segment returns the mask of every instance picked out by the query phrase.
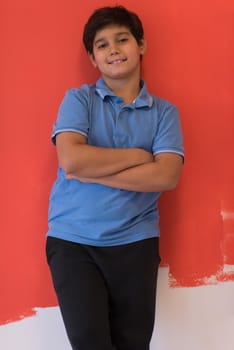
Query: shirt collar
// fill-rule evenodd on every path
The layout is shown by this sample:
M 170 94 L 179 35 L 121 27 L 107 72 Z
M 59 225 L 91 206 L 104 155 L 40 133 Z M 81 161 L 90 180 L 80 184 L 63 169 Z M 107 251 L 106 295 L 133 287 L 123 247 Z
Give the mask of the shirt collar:
M 148 93 L 146 84 L 144 80 L 139 81 L 141 85 L 141 89 L 139 94 L 133 102 L 136 108 L 147 107 L 151 107 L 153 103 L 153 97 Z M 98 81 L 96 83 L 96 90 L 100 97 L 104 100 L 106 96 L 109 96 L 116 97 L 116 96 L 108 87 L 102 77 L 98 79 Z

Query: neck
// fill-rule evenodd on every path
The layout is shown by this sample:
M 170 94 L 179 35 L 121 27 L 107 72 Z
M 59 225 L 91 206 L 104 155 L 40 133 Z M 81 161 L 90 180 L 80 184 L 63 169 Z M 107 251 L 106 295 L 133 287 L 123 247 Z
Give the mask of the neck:
M 128 81 L 122 80 L 121 81 L 117 79 L 115 80 L 107 81 L 104 79 L 106 83 L 110 89 L 116 96 L 123 98 L 125 104 L 128 104 L 132 102 L 138 95 L 140 91 L 140 79 L 138 76 L 138 78 L 131 81 L 127 80 Z

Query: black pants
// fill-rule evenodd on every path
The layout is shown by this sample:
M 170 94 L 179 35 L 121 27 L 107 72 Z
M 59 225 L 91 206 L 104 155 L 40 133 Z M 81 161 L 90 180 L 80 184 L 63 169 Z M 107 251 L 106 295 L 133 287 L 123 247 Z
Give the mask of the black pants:
M 158 238 L 153 238 L 125 245 L 112 247 L 96 247 L 73 243 L 48 236 L 46 246 L 47 258 L 50 268 L 54 285 L 66 330 L 73 350 L 148 350 L 153 330 L 155 314 L 155 299 L 159 259 L 158 248 Z

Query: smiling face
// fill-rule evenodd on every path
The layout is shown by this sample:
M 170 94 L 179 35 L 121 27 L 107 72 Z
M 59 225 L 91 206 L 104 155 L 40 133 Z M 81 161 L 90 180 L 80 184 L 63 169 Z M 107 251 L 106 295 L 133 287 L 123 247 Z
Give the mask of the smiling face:
M 93 47 L 93 54 L 90 54 L 90 58 L 94 66 L 99 69 L 104 79 L 107 83 L 114 79 L 125 79 L 129 77 L 135 77 L 139 79 L 140 73 L 140 59 L 145 51 L 145 42 L 143 39 L 139 45 L 135 38 L 127 27 L 123 26 L 108 26 L 98 31 L 94 38 Z

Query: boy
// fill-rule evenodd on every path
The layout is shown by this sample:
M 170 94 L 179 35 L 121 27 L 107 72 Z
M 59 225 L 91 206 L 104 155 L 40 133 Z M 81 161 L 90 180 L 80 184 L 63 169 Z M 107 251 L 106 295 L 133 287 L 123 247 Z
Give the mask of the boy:
M 141 59 L 145 52 L 146 46 L 142 25 L 137 15 L 121 6 L 98 8 L 91 16 L 85 26 L 83 36 L 84 44 L 93 65 L 99 69 L 101 76 L 96 84 L 86 85 L 68 91 L 60 107 L 57 120 L 54 126 L 52 139 L 56 146 L 59 164 L 58 177 L 53 187 L 50 199 L 49 218 L 49 229 L 47 237 L 47 257 L 65 326 L 72 348 L 79 350 L 148 350 L 154 325 L 157 272 L 159 262 L 158 241 L 159 231 L 157 202 L 161 191 L 174 189 L 178 181 L 183 161 L 183 149 L 180 125 L 176 108 L 169 103 L 150 94 L 140 75 Z

